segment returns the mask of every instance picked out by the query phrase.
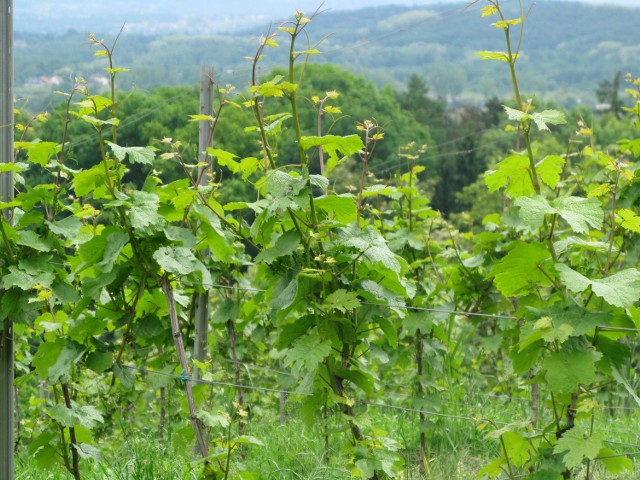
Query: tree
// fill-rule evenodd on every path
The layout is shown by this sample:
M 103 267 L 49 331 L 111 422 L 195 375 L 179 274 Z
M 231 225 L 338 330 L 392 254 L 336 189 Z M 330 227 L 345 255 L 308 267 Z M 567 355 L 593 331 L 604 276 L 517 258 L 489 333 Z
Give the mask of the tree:
M 599 102 L 609 105 L 609 110 L 615 114 L 616 118 L 620 118 L 624 104 L 619 95 L 621 79 L 622 79 L 622 74 L 619 70 L 614 76 L 612 80 L 604 80 L 600 82 L 596 91 L 596 96 Z

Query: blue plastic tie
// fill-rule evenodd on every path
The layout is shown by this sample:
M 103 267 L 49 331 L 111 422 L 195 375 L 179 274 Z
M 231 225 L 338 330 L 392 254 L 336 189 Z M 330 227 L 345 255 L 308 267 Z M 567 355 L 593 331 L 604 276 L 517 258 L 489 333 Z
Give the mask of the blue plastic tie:
M 183 369 L 179 378 L 182 384 L 184 385 L 187 380 L 191 381 L 192 378 L 191 375 L 187 375 L 184 373 L 186 373 L 184 369 Z

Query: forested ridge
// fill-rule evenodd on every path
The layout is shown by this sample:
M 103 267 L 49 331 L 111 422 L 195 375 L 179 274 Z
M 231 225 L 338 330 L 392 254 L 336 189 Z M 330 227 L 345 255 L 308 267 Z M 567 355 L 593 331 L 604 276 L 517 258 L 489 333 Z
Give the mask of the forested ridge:
M 480 104 L 493 95 L 509 95 L 508 78 L 496 76 L 493 68 L 473 54 L 480 42 L 489 49 L 499 47 L 499 40 L 488 32 L 480 19 L 464 9 L 464 3 L 436 5 L 427 8 L 381 7 L 341 12 L 328 11 L 319 16 L 309 30 L 321 43 L 322 54 L 314 61 L 340 65 L 364 76 L 378 86 L 390 84 L 400 91 L 413 73 L 423 76 L 432 87 L 432 94 L 454 101 L 465 101 Z M 546 1 L 541 8 L 533 9 L 528 20 L 532 27 L 522 46 L 523 72 L 527 77 L 529 91 L 544 99 L 553 99 L 569 106 L 581 103 L 595 105 L 594 85 L 603 80 L 612 78 L 616 71 L 630 71 L 639 55 L 640 33 L 636 27 L 640 22 L 640 9 L 564 2 Z M 189 35 L 189 28 L 181 35 L 143 35 L 124 32 L 118 46 L 120 62 L 133 70 L 122 86 L 146 89 L 167 85 L 196 84 L 200 64 L 214 65 L 221 81 L 243 87 L 249 80 L 249 65 L 244 56 L 254 48 L 260 35 L 266 34 L 269 23 L 232 35 Z M 51 85 L 39 86 L 42 77 L 58 77 L 62 85 L 69 86 L 76 75 L 104 77 L 100 61 L 88 58 L 80 47 L 85 41 L 87 32 L 81 30 L 42 35 L 16 32 L 16 83 L 19 95 L 30 98 L 35 110 L 50 102 Z M 269 52 L 259 70 L 264 74 L 284 61 L 284 52 Z

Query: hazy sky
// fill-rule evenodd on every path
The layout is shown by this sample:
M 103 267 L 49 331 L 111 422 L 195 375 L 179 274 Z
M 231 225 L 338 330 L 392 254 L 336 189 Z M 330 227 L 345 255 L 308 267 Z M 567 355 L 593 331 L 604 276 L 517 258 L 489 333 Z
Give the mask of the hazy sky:
M 309 14 L 319 7 L 332 11 L 389 5 L 424 6 L 439 4 L 456 4 L 461 6 L 469 0 L 241 0 L 224 1 L 204 0 L 188 0 L 184 2 L 172 0 L 61 0 L 54 2 L 47 0 L 14 0 L 15 22 L 14 27 L 17 32 L 63 33 L 71 27 L 79 31 L 89 31 L 112 33 L 126 23 L 131 33 L 140 33 L 146 30 L 170 30 L 196 34 L 190 28 L 200 19 L 211 25 L 211 30 L 228 31 L 244 27 L 282 21 L 290 18 L 297 9 Z M 640 8 L 640 0 L 582 0 L 590 4 L 606 4 Z M 535 2 L 540 6 L 548 0 L 523 0 L 525 5 Z M 502 0 L 503 4 L 513 3 L 514 0 Z

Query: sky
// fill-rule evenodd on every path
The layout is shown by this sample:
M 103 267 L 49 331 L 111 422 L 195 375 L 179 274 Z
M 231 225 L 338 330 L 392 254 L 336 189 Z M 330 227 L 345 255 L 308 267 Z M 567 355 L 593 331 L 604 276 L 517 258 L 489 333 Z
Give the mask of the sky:
M 131 33 L 160 33 L 164 30 L 180 32 L 184 25 L 185 33 L 215 33 L 228 32 L 242 28 L 282 21 L 291 17 L 297 9 L 310 14 L 319 7 L 334 11 L 387 5 L 426 6 L 445 3 L 462 5 L 466 0 L 323 0 L 246 0 L 221 1 L 211 0 L 189 0 L 182 2 L 171 0 L 61 0 L 54 2 L 47 0 L 14 0 L 14 30 L 18 32 L 63 33 L 72 28 L 81 31 L 112 33 L 126 23 Z M 582 0 L 586 3 L 616 5 L 640 8 L 640 0 Z M 205 30 L 198 32 L 188 31 L 190 26 L 196 25 L 199 19 L 206 21 L 212 31 Z M 524 0 L 525 5 L 536 0 Z M 505 5 L 513 0 L 502 0 Z M 547 0 L 537 0 L 541 4 Z

